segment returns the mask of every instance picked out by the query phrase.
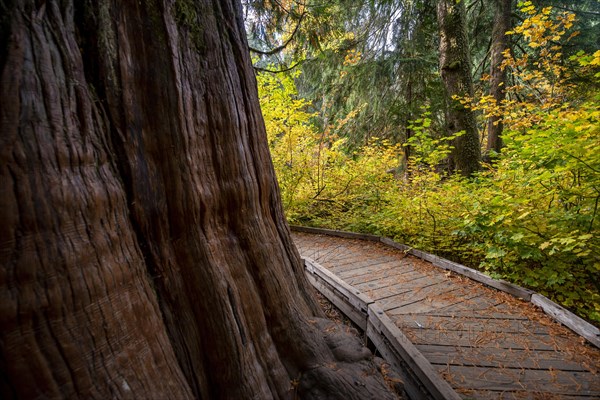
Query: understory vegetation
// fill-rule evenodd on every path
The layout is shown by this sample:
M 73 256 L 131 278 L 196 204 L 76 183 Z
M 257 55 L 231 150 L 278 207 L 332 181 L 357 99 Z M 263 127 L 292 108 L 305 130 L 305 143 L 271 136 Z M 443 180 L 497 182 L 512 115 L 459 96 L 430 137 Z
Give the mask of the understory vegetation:
M 452 148 L 452 138 L 439 131 L 439 113 L 434 102 L 424 105 L 406 127 L 412 133 L 401 141 L 373 133 L 358 143 L 352 138 L 353 118 L 363 110 L 360 105 L 332 118 L 322 118 L 329 105 L 324 101 L 318 108 L 298 94 L 297 83 L 301 81 L 300 71 L 283 74 L 260 73 L 258 77 L 260 98 L 273 159 L 289 223 L 382 235 L 484 271 L 493 277 L 507 280 L 532 289 L 569 308 L 596 325 L 600 325 L 600 100 L 600 51 L 576 53 L 565 60 L 560 43 L 567 43 L 574 17 L 567 13 L 552 15 L 549 8 L 537 10 L 529 6 L 521 9 L 524 18 L 509 34 L 520 38 L 527 47 L 527 53 L 506 52 L 503 67 L 512 77 L 506 88 L 506 98 L 499 103 L 485 93 L 487 75 L 483 77 L 473 98 L 456 99 L 476 113 L 480 127 L 492 116 L 500 117 L 504 126 L 502 152 L 490 154 L 480 170 L 468 178 L 448 171 L 446 163 Z M 360 56 L 348 50 L 345 67 L 352 66 L 352 59 Z M 340 80 L 346 71 L 341 68 Z

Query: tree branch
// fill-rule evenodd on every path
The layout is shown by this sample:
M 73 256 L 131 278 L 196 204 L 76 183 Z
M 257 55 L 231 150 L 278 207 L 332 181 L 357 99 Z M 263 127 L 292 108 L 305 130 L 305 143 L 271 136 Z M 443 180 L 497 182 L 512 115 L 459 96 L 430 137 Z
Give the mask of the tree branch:
M 301 60 L 296 63 L 284 69 L 278 70 L 272 70 L 255 66 L 254 67 L 255 71 L 265 72 L 272 73 L 280 73 L 287 72 L 295 68 L 307 60 Z
M 273 49 L 266 51 L 264 51 L 250 47 L 249 48 L 250 51 L 257 54 L 268 56 L 278 53 L 284 49 L 290 44 L 298 30 L 306 13 L 307 12 L 303 12 L 300 17 L 296 26 L 294 30 L 287 41 L 281 45 Z

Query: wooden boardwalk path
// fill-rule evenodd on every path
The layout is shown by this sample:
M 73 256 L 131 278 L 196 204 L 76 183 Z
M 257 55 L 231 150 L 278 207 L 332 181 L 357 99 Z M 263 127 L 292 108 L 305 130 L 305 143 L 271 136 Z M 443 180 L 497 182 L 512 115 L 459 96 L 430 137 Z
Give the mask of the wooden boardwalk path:
M 453 389 L 464 399 L 600 399 L 600 350 L 567 328 L 555 322 L 532 304 L 459 275 L 436 267 L 428 262 L 377 242 L 295 232 L 293 237 L 302 256 L 311 258 L 360 291 L 379 305 Z

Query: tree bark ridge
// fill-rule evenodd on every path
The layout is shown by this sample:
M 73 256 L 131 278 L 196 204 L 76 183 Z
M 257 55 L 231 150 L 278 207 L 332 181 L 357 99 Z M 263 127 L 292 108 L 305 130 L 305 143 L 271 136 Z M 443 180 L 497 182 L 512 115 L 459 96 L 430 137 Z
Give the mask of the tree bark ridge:
M 34 2 L 20 2 L 12 13 L 11 35 L 0 79 L 3 141 L 0 180 L 2 187 L 0 218 L 5 224 L 0 242 L 1 270 L 1 342 L 2 397 L 130 397 L 134 393 L 154 393 L 169 398 L 191 397 L 188 385 L 177 367 L 175 356 L 160 320 L 154 294 L 147 280 L 145 267 L 128 223 L 126 200 L 105 139 L 106 122 L 86 85 L 78 50 L 73 37 L 72 7 L 61 8 L 54 2 L 43 3 L 39 8 Z

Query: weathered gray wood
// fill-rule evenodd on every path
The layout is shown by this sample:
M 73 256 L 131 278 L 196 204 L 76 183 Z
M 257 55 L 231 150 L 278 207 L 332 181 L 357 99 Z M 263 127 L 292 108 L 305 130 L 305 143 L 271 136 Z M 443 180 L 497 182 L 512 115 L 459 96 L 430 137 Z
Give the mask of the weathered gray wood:
M 600 397 L 600 380 L 590 372 L 572 371 L 553 371 L 526 369 L 488 368 L 457 366 L 437 366 L 438 372 L 442 373 L 452 382 L 460 383 L 466 389 L 501 391 L 519 391 L 525 389 L 532 393 L 540 393 L 539 398 L 547 398 L 551 395 L 572 395 Z
M 568 355 L 561 352 L 548 351 L 522 350 L 511 351 L 504 354 L 499 353 L 497 348 L 492 348 L 462 347 L 442 345 L 418 344 L 414 346 L 434 365 L 454 365 L 518 369 L 523 368 L 527 369 L 575 371 L 589 371 L 578 361 L 570 360 Z
M 443 281 L 438 283 L 434 283 L 408 292 L 399 294 L 385 299 L 385 305 L 382 305 L 385 311 L 392 315 L 412 313 L 421 313 L 430 312 L 438 308 L 449 305 L 460 303 L 468 293 L 465 289 L 458 286 L 452 282 Z M 380 304 L 384 304 L 381 299 Z
M 416 350 L 386 316 L 377 317 L 374 324 L 370 322 L 373 316 L 368 307 L 374 304 L 371 300 L 344 282 L 320 265 L 312 260 L 305 258 L 306 271 L 309 281 L 347 316 L 365 331 L 382 355 L 400 371 L 404 365 L 408 365 L 414 370 L 417 365 L 416 380 L 409 376 L 404 376 L 407 380 L 405 383 L 407 392 L 411 395 L 411 399 L 437 399 L 454 400 L 460 398 L 434 371 L 430 364 Z M 367 316 L 363 312 L 363 307 L 367 307 Z M 374 311 L 379 313 L 377 306 Z
M 357 252 L 350 247 L 346 246 L 338 246 L 334 247 L 328 247 L 314 248 L 311 255 L 311 258 L 318 262 L 325 263 L 329 260 L 336 260 L 335 267 L 341 264 L 346 264 L 353 263 L 360 260 L 357 256 Z M 367 260 L 365 257 L 363 261 Z
M 349 298 L 340 293 L 336 288 L 326 282 L 319 276 L 315 274 L 307 274 L 307 278 L 312 285 L 344 314 L 347 317 L 362 330 L 366 332 L 367 326 L 367 315 L 350 302 Z
M 405 363 L 416 375 L 434 399 L 453 399 L 458 400 L 460 397 L 447 382 L 442 379 L 432 366 L 376 303 L 371 303 L 368 310 L 369 314 L 367 329 L 367 336 L 375 343 L 379 350 L 389 362 L 399 365 Z
M 368 277 L 363 277 L 360 283 L 355 283 L 354 286 L 363 290 L 377 290 L 394 287 L 400 291 L 416 280 L 421 279 L 432 279 L 424 276 L 421 272 L 411 270 L 399 271 L 397 267 L 396 269 L 387 269 L 370 274 Z
M 435 256 L 431 255 L 433 265 L 455 272 L 461 275 L 466 276 L 474 280 L 508 293 L 528 301 L 531 299 L 531 295 L 535 292 L 532 291 L 502 280 L 496 280 L 480 272 L 457 263 Z
M 375 257 L 375 255 L 372 259 L 362 260 L 355 263 L 338 264 L 330 269 L 342 278 L 357 276 L 384 270 L 388 270 L 390 268 L 390 264 L 398 266 L 398 260 L 388 256 Z
M 463 317 L 467 317 L 487 319 L 526 320 L 529 318 L 523 314 L 522 307 L 517 307 L 513 304 L 509 304 L 495 297 L 490 297 L 488 293 L 477 291 L 473 289 L 474 296 L 467 299 L 460 303 L 446 306 L 442 308 L 426 313 L 428 315 L 433 315 L 450 318 Z M 524 303 L 523 306 L 528 306 L 528 303 Z M 517 302 L 517 299 L 512 300 Z
M 438 371 L 455 385 L 461 394 L 476 393 L 484 398 L 503 398 L 503 384 L 484 386 L 483 382 L 497 371 L 521 371 L 535 381 L 547 379 L 547 375 L 537 375 L 528 371 L 541 371 L 551 375 L 557 371 L 573 373 L 559 376 L 559 382 L 565 383 L 570 379 L 582 378 L 589 387 L 596 376 L 588 372 L 600 369 L 600 362 L 594 359 L 597 349 L 585 346 L 563 327 L 540 320 L 540 313 L 531 305 L 501 292 L 494 291 L 468 279 L 468 268 L 423 252 L 410 250 L 398 254 L 398 267 L 392 267 L 395 262 L 385 262 L 374 268 L 368 258 L 379 258 L 387 251 L 378 244 L 364 244 L 333 237 L 324 240 L 322 236 L 316 236 L 319 240 L 319 254 L 323 255 L 323 262 L 353 283 L 352 287 L 373 301 L 373 306 L 383 304 L 389 299 L 403 306 L 386 312 L 386 317 L 394 319 L 405 332 L 404 336 L 422 349 L 433 364 L 447 369 Z M 389 338 L 377 333 L 368 313 L 365 323 L 371 339 L 389 361 L 391 356 L 402 359 L 397 351 L 391 350 Z M 457 370 L 454 368 L 471 368 L 479 374 L 480 388 L 471 388 L 466 377 L 462 375 L 459 380 L 453 379 L 468 370 Z M 527 398 L 537 397 L 536 388 L 530 385 L 526 390 L 509 387 L 513 394 Z M 466 278 L 461 279 L 443 270 L 455 272 L 452 268 L 465 272 Z M 552 392 L 561 398 L 577 396 L 568 392 Z M 342 293 L 329 286 L 332 296 L 345 297 Z M 422 256 L 428 264 L 410 255 Z M 431 261 L 444 266 L 431 267 Z M 352 265 L 353 260 L 361 260 L 359 265 Z M 341 266 L 338 261 L 341 257 L 345 265 Z M 553 313 L 557 315 L 562 311 L 553 309 Z M 475 275 L 483 274 L 474 270 Z
M 373 301 L 365 296 L 358 290 L 349 285 L 324 267 L 309 258 L 304 258 L 306 271 L 312 284 L 322 293 L 359 327 L 366 331 L 366 321 L 368 313 L 368 305 Z
M 528 400 L 532 399 L 537 400 L 579 400 L 598 399 L 594 397 L 561 394 L 560 396 L 552 395 L 548 395 L 533 393 L 530 391 L 520 390 L 510 391 L 500 390 L 496 391 L 490 390 L 465 390 L 467 389 L 458 391 L 464 399 L 473 400 Z
M 375 256 L 373 261 L 369 256 L 356 252 L 352 252 L 347 254 L 341 255 L 331 254 L 323 255 L 318 259 L 314 259 L 334 272 L 344 271 L 354 269 L 359 269 L 365 266 L 368 266 L 374 263 L 383 262 L 386 258 L 385 256 L 379 257 Z
M 329 252 L 320 254 L 320 260 L 324 263 L 331 259 L 335 259 L 335 265 L 332 265 L 332 268 L 337 268 L 363 262 L 370 262 L 369 257 L 363 256 L 360 255 L 360 252 L 348 246 L 332 248 L 331 247 Z
M 511 294 L 522 299 L 529 301 L 534 292 L 532 291 L 502 280 L 497 280 L 490 277 L 481 272 L 457 263 L 429 253 L 423 251 L 412 249 L 409 253 L 430 262 L 434 265 L 441 268 L 452 271 L 466 277 Z
M 531 302 L 535 305 L 539 306 L 544 312 L 552 317 L 559 322 L 568 327 L 586 339 L 591 343 L 600 348 L 600 330 L 596 327 L 567 310 L 543 296 L 539 294 L 534 294 L 532 297 Z
M 545 335 L 551 334 L 551 330 L 547 327 L 528 320 L 522 320 L 486 318 L 478 318 L 467 316 L 457 316 L 451 317 L 426 314 L 421 315 L 417 314 L 413 314 L 397 320 L 397 324 L 401 329 L 406 328 L 419 328 L 445 330 L 495 333 L 500 332 L 524 334 Z
M 519 321 L 527 320 L 527 318 L 521 315 L 515 315 L 511 313 L 503 312 L 496 312 L 484 310 L 478 310 L 474 312 L 470 311 L 452 311 L 448 312 L 444 309 L 440 310 L 433 310 L 422 314 L 424 315 L 428 315 L 444 317 L 450 318 L 469 317 L 485 319 L 512 320 Z
M 399 280 L 394 279 L 384 283 L 380 282 L 356 283 L 353 285 L 360 289 L 371 298 L 376 301 L 382 301 L 398 295 L 404 295 L 426 287 L 444 282 L 443 280 L 433 279 L 422 276 L 412 277 L 404 281 L 397 282 Z M 393 299 L 388 301 L 393 301 Z
M 380 242 L 380 236 L 343 231 L 333 230 L 321 228 L 307 227 L 295 225 L 289 225 L 292 231 L 317 234 L 321 234 L 340 237 L 344 238 L 359 239 L 372 241 L 376 242 Z
M 477 332 L 425 329 L 404 329 L 405 334 L 415 345 L 419 344 L 438 345 L 451 345 L 457 347 L 475 347 L 496 349 L 500 353 L 506 353 L 506 350 L 528 350 L 557 351 L 569 345 L 569 342 L 562 338 L 549 335 L 523 335 L 518 333 L 488 332 L 481 331 Z

